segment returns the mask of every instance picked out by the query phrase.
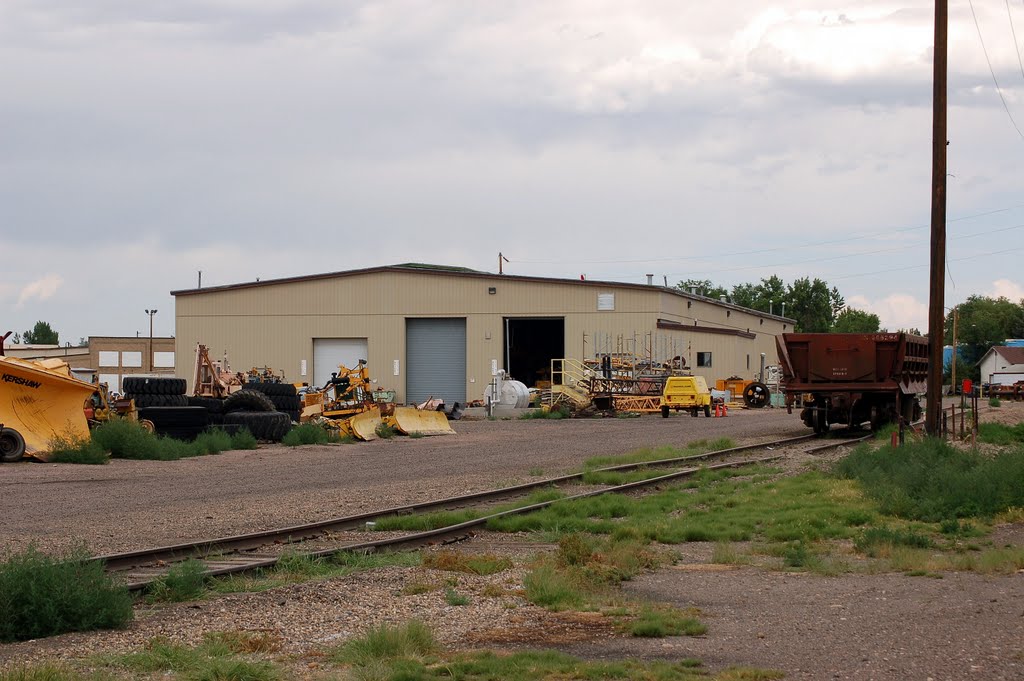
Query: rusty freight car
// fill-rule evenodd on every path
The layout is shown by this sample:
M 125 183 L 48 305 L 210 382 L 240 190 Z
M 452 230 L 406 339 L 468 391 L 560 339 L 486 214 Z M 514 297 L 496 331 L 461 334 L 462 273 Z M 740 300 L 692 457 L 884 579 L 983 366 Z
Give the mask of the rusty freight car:
M 928 339 L 902 332 L 896 333 L 852 334 L 786 333 L 777 338 L 777 347 L 783 374 L 782 382 L 787 408 L 791 414 L 794 406 L 801 408 L 801 420 L 818 433 L 824 433 L 835 423 L 853 427 L 869 421 L 873 429 L 902 418 L 906 422 L 917 420 L 921 413 L 919 395 L 925 392 L 928 367 Z

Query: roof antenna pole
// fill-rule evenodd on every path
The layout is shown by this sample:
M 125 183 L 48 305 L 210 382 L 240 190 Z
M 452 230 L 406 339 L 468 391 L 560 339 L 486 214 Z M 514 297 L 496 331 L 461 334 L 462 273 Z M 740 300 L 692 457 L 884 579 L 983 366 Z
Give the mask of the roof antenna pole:
M 498 257 L 499 271 L 499 275 L 503 275 L 503 262 L 511 262 L 507 258 L 506 259 L 500 251 Z

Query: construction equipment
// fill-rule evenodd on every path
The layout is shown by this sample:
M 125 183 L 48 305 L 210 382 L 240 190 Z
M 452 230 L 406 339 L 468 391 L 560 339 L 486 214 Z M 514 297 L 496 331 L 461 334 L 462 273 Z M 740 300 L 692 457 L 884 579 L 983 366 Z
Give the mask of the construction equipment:
M 94 384 L 95 391 L 84 409 L 85 415 L 91 428 L 115 419 L 122 419 L 137 422 L 145 429 L 151 433 L 155 432 L 155 424 L 148 419 L 140 418 L 134 399 L 126 398 L 111 400 L 108 384 L 103 383 Z
M 35 361 L 0 356 L 0 422 L 2 429 L 0 436 L 0 458 L 5 461 L 15 461 L 25 456 L 40 456 L 49 451 L 51 442 L 56 438 L 85 439 L 89 438 L 89 427 L 84 409 L 85 404 L 96 390 L 96 386 L 72 377 L 68 364 L 57 358 Z
M 444 411 L 436 409 L 419 409 L 415 407 L 395 407 L 394 412 L 385 419 L 386 423 L 406 435 L 442 435 L 455 434 Z
M 702 410 L 706 418 L 711 416 L 711 393 L 704 378 L 700 376 L 672 376 L 667 379 L 662 396 L 660 409 L 663 417 L 668 418 L 670 410 L 680 411 L 684 410 L 689 411 L 695 418 Z
M 214 361 L 210 359 L 207 346 L 197 343 L 193 379 L 193 396 L 202 397 L 225 398 L 230 394 L 242 389 L 247 381 L 246 374 L 232 372 L 226 356 L 220 361 Z

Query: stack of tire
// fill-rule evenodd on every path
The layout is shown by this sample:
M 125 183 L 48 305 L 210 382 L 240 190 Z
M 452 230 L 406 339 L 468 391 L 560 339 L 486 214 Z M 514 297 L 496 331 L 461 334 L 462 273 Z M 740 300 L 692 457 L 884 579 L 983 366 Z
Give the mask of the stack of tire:
M 271 397 L 258 390 L 253 389 L 250 383 L 245 389 L 231 394 L 227 398 L 220 400 L 221 420 L 225 428 L 238 427 L 246 428 L 256 439 L 275 442 L 279 442 L 291 428 L 293 418 L 290 413 L 277 410 L 275 403 Z M 292 388 L 294 394 L 294 386 L 287 386 Z
M 303 405 L 302 397 L 298 396 L 294 385 L 287 383 L 259 382 L 251 382 L 246 385 L 245 390 L 254 390 L 267 396 L 273 404 L 276 411 L 286 413 L 292 421 L 298 422 Z
M 124 377 L 122 386 L 127 398 L 134 399 L 139 418 L 149 420 L 154 424 L 156 433 L 183 440 L 192 440 L 200 433 L 208 428 L 211 422 L 208 410 L 190 404 L 185 394 L 186 380 L 178 378 L 130 377 Z

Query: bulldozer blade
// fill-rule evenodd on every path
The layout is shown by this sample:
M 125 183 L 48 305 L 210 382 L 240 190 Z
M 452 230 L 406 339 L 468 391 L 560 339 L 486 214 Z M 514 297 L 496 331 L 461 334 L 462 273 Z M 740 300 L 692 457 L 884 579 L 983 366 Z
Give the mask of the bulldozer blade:
M 374 440 L 378 438 L 377 429 L 382 423 L 380 411 L 374 408 L 355 415 L 346 421 L 347 427 L 355 437 L 365 441 Z
M 35 362 L 0 356 L 0 422 L 7 428 L 16 430 L 24 438 L 26 455 L 41 458 L 50 448 L 50 442 L 58 437 L 86 440 L 90 437 L 83 404 L 98 388 L 93 385 L 73 378 L 64 362 L 53 359 Z
M 454 434 L 446 416 L 443 412 L 427 410 L 419 410 L 412 407 L 396 407 L 394 413 L 389 420 L 399 431 L 407 435 L 415 434 L 424 435 L 443 435 Z

